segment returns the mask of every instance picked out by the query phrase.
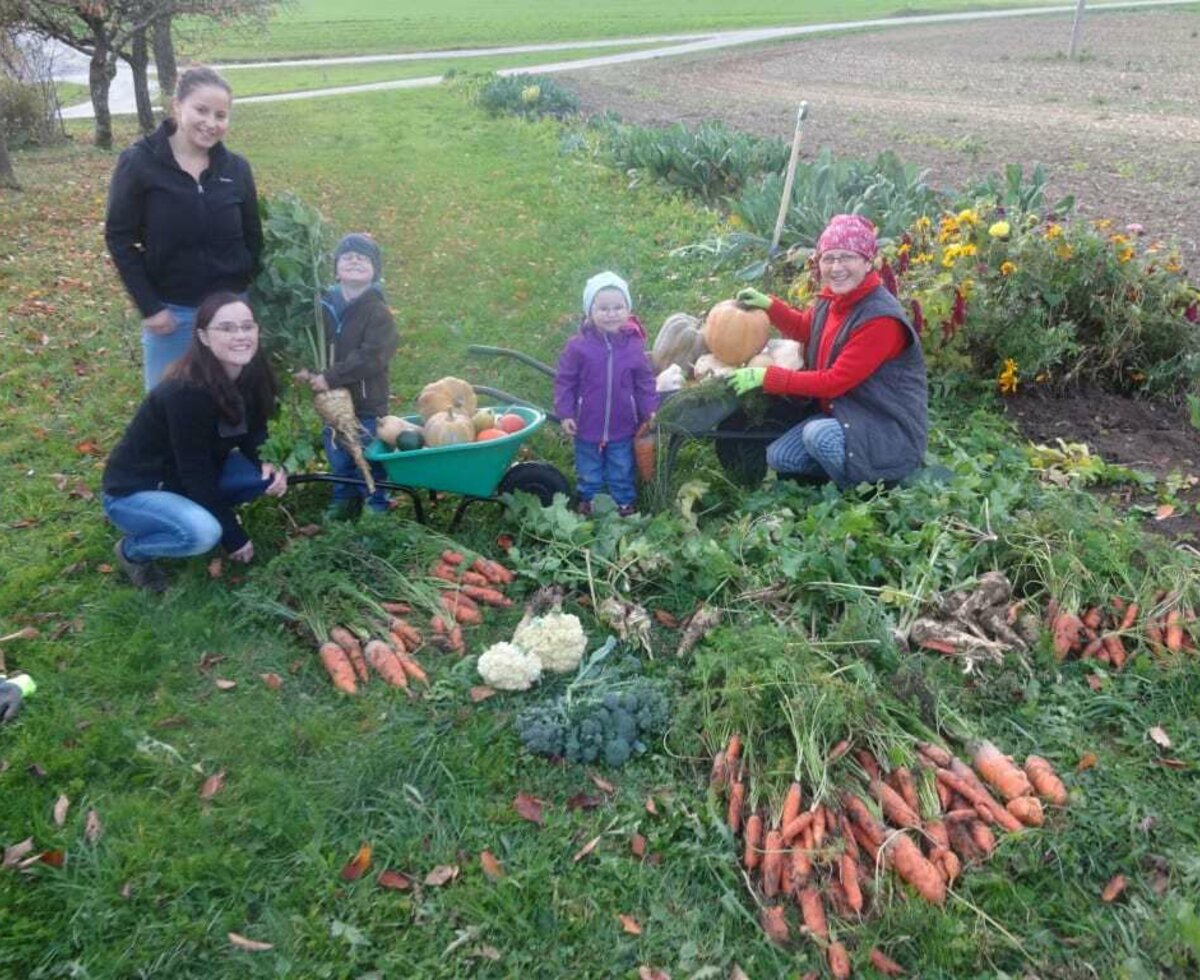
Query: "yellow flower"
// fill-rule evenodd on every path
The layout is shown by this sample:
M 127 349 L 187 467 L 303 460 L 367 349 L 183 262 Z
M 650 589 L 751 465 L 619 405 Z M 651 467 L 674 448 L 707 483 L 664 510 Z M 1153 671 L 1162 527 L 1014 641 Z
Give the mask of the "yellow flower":
M 1056 254 L 1058 258 L 1065 261 L 1071 258 L 1074 253 L 1073 247 L 1067 244 L 1061 244 L 1056 249 Z
M 968 278 L 962 280 L 959 285 L 959 288 L 964 299 L 969 298 L 975 285 L 974 280 Z
M 1131 246 L 1127 246 L 1116 255 L 1118 262 L 1123 264 L 1132 260 L 1135 255 L 1135 249 Z
M 1013 262 L 1005 260 L 1001 265 L 999 270 L 1002 276 L 1009 276 L 1016 270 L 1016 266 Z
M 1126 244 L 1130 242 L 1130 238 L 1122 234 L 1118 233 L 1110 236 L 1109 240 L 1113 245 L 1118 247 Z
M 541 95 L 540 86 L 536 85 L 530 85 L 523 88 L 520 94 L 521 102 L 528 104 L 537 102 Z
M 1002 395 L 1016 394 L 1019 382 L 1017 362 L 1010 358 L 1004 361 L 1003 367 L 997 379 L 998 387 Z
M 906 242 L 902 242 L 898 247 L 896 251 L 897 256 L 901 256 L 907 254 L 911 251 L 911 245 Z
M 728 219 L 728 223 L 730 227 L 737 229 L 745 227 L 745 223 L 739 214 L 731 214 Z
M 1053 240 L 1062 236 L 1063 232 L 1062 227 L 1057 224 L 1052 224 L 1045 230 L 1044 237 L 1048 240 Z
M 956 217 L 957 222 L 961 225 L 973 226 L 978 224 L 979 220 L 977 212 L 972 209 L 966 209 L 958 213 Z
M 1182 265 L 1177 254 L 1172 254 L 1165 266 L 1166 271 L 1173 274 L 1176 274 L 1182 271 Z
M 989 227 L 988 232 L 991 237 L 996 238 L 1007 238 L 1011 233 L 1011 227 L 1008 221 L 1001 220 L 994 223 Z
M 914 227 L 918 230 L 924 231 L 929 229 L 932 223 L 930 217 L 923 215 L 916 220 Z
M 965 257 L 970 257 L 977 254 L 977 246 L 969 243 L 962 246 L 960 254 Z
M 1112 226 L 1112 220 L 1107 218 L 1102 219 L 1096 219 L 1091 222 L 1094 227 L 1099 230 L 1105 230 Z
M 1035 377 L 1035 382 L 1040 384 L 1046 382 L 1050 380 L 1050 376 L 1048 372 L 1043 371 L 1038 373 Z
M 952 268 L 962 250 L 963 246 L 959 244 L 951 244 L 944 250 L 941 261 L 942 266 L 946 268 Z
M 918 265 L 928 264 L 931 263 L 934 257 L 932 253 L 928 252 L 920 252 L 914 256 L 912 260 L 913 264 Z

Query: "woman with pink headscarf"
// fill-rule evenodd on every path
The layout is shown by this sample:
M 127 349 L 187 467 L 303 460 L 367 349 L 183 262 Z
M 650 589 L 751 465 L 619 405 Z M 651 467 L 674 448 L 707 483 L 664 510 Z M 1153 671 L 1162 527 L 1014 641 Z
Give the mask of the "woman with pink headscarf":
M 877 244 L 874 224 L 859 215 L 836 215 L 817 240 L 816 261 L 822 288 L 816 300 L 802 311 L 753 289 L 743 289 L 736 297 L 744 306 L 764 309 L 779 332 L 805 345 L 807 367 L 799 371 L 778 367 L 737 369 L 729 382 L 739 395 L 760 387 L 768 394 L 815 399 L 819 410 L 767 446 L 767 464 L 778 473 L 831 479 L 843 488 L 863 482 L 897 482 L 923 465 L 927 436 L 927 382 L 920 338 L 897 299 L 886 289 L 874 267 Z

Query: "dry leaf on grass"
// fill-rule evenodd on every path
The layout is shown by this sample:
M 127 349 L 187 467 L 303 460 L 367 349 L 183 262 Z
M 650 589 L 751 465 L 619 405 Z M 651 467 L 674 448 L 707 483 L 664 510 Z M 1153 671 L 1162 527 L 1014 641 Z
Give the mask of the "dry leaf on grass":
M 283 679 L 279 674 L 272 672 L 259 674 L 265 686 L 272 691 L 278 691 L 283 686 Z
M 480 861 L 481 867 L 484 873 L 489 879 L 494 881 L 505 877 L 505 871 L 501 862 L 488 850 L 483 850 L 480 855 Z
M 60 827 L 64 826 L 70 805 L 70 799 L 65 795 L 60 795 L 56 801 L 53 808 L 53 819 L 55 826 Z
M 617 914 L 617 917 L 622 927 L 623 931 L 631 935 L 642 935 L 642 928 L 634 917 L 624 914 Z
M 273 944 L 271 943 L 253 940 L 234 932 L 227 933 L 230 944 L 241 950 L 249 952 L 261 952 L 273 949 Z
M 340 873 L 341 880 L 352 881 L 360 879 L 370 866 L 372 857 L 372 846 L 368 843 L 363 843 L 353 857 L 342 869 Z
M 1120 896 L 1126 888 L 1128 883 L 1125 875 L 1118 873 L 1106 885 L 1101 895 L 1101 900 L 1106 903 L 1110 903 Z
M 432 887 L 440 887 L 452 881 L 458 877 L 460 868 L 456 865 L 442 865 L 435 868 L 428 873 L 424 880 L 425 884 Z
M 498 692 L 491 687 L 483 685 L 471 687 L 469 694 L 469 698 L 474 703 L 480 703 L 494 696 Z
M 751 980 L 748 976 L 737 963 L 732 965 L 728 980 Z
M 66 852 L 62 850 L 57 849 L 44 852 L 38 856 L 38 860 L 42 863 L 55 868 L 61 868 L 65 865 L 66 859 Z
M 382 871 L 378 877 L 377 882 L 380 887 L 390 890 L 395 890 L 405 891 L 413 889 L 413 881 L 407 874 L 390 869 Z
M 1156 509 L 1155 514 L 1155 521 L 1161 521 L 1167 519 L 1174 515 L 1176 509 L 1174 505 L 1168 503 L 1159 505 Z
M 646 799 L 644 806 L 646 812 L 652 816 L 658 816 L 658 811 L 655 800 L 652 795 Z
M 1075 769 L 1080 772 L 1085 771 L 1095 766 L 1098 762 L 1098 757 L 1093 753 L 1089 752 L 1080 757 Z
M 1172 741 L 1164 729 L 1160 726 L 1152 726 L 1147 733 L 1148 737 L 1157 745 L 1164 750 L 1172 748 Z
M 99 839 L 103 832 L 103 826 L 96 809 L 89 809 L 85 822 L 85 837 L 90 843 L 94 843 Z
M 663 970 L 653 967 L 643 965 L 638 967 L 638 976 L 639 980 L 671 980 L 670 974 Z
M 207 564 L 207 573 L 211 579 L 219 579 L 223 571 L 223 560 L 219 557 L 215 557 Z
M 2 861 L 0 867 L 6 868 L 14 866 L 24 857 L 33 850 L 34 845 L 33 838 L 29 837 L 24 840 L 5 848 Z
M 596 836 L 581 848 L 573 857 L 573 862 L 577 863 L 595 850 L 601 840 L 601 836 Z
M 474 956 L 494 962 L 499 961 L 503 956 L 496 947 L 485 944 L 477 947 L 472 951 Z
M 211 800 L 215 795 L 221 791 L 225 784 L 226 770 L 221 770 L 205 778 L 200 791 L 200 800 Z
M 590 810 L 595 809 L 601 806 L 607 801 L 602 797 L 582 793 L 578 793 L 567 800 L 566 804 L 567 810 Z
M 595 773 L 589 773 L 589 777 L 595 786 L 607 795 L 613 795 L 616 791 L 616 787 L 611 783 Z
M 645 856 L 647 845 L 646 837 L 638 833 L 634 833 L 630 839 L 630 848 L 635 857 L 641 858 Z
M 513 801 L 514 810 L 524 819 L 542 827 L 544 821 L 543 812 L 543 801 L 524 793 L 519 793 Z
M 237 686 L 237 682 L 233 680 L 224 678 L 217 678 L 214 683 L 218 690 L 225 691 L 229 691 L 235 689 Z

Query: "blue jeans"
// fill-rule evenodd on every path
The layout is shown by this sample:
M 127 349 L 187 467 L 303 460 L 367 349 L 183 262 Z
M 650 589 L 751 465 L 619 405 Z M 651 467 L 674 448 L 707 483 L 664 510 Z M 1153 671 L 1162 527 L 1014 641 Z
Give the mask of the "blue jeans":
M 192 338 L 197 308 L 168 303 L 164 306 L 171 312 L 176 321 L 176 328 L 168 334 L 157 334 L 149 331 L 143 327 L 142 334 L 144 386 L 147 393 L 157 385 L 168 367 L 186 353 Z
M 351 455 L 334 439 L 332 429 L 326 425 L 322 433 L 323 442 L 332 475 L 361 480 L 361 474 Z M 389 494 L 380 487 L 372 494 L 368 495 L 365 485 L 334 483 L 332 487 L 332 497 L 335 502 L 365 499 L 367 507 L 376 512 L 386 512 L 389 508 Z M 375 417 L 359 417 L 358 421 L 362 425 L 361 444 L 365 447 L 374 439 L 377 421 Z M 371 474 L 376 481 L 387 480 L 386 472 L 380 463 L 370 463 Z
M 777 473 L 820 476 L 825 476 L 842 486 L 846 486 L 845 461 L 845 439 L 841 425 L 832 417 L 817 417 L 803 421 L 769 444 L 766 453 L 768 466 Z
M 635 467 L 632 438 L 607 443 L 603 447 L 598 443 L 586 442 L 576 439 L 574 443 L 574 451 L 578 494 L 581 501 L 591 501 L 596 494 L 606 488 L 618 506 L 630 506 L 636 501 Z
M 157 558 L 177 558 L 203 554 L 213 549 L 221 541 L 222 529 L 218 519 L 206 509 L 186 496 L 165 490 L 150 490 L 117 497 L 102 493 L 103 510 L 110 521 L 124 533 L 123 554 L 132 561 L 145 561 Z M 258 467 L 239 453 L 235 452 L 228 457 L 219 481 L 219 488 L 225 500 L 232 505 L 247 502 L 262 494 L 270 482 L 262 478 Z

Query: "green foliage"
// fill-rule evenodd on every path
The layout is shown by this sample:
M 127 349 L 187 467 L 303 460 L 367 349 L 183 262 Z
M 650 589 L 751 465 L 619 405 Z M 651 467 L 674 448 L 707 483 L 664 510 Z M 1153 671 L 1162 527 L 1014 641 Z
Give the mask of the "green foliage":
M 981 199 L 988 199 L 1007 211 L 1014 211 L 1018 213 L 1042 213 L 1045 209 L 1045 193 L 1046 175 L 1044 165 L 1037 163 L 1026 180 L 1025 171 L 1021 164 L 1006 164 L 1003 178 L 993 173 L 965 190 L 954 205 L 956 210 L 972 206 Z M 1074 208 L 1074 196 L 1066 196 L 1053 204 L 1049 211 L 1060 217 L 1064 216 Z
M 0 117 L 3 121 L 8 145 L 12 149 L 49 143 L 62 138 L 56 119 L 57 106 L 53 100 L 53 86 L 21 82 L 0 72 Z
M 484 111 L 494 116 L 509 114 L 531 119 L 549 116 L 560 120 L 575 114 L 578 110 L 578 101 L 574 94 L 548 76 L 525 74 L 516 74 L 505 76 L 497 75 L 486 81 L 477 91 L 475 97 L 478 104 Z

